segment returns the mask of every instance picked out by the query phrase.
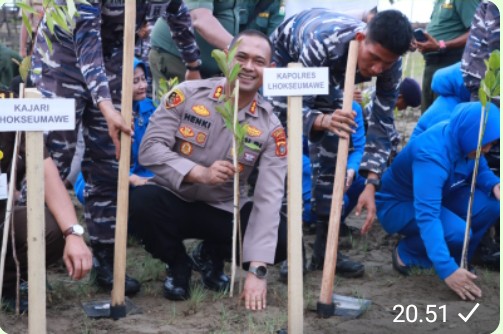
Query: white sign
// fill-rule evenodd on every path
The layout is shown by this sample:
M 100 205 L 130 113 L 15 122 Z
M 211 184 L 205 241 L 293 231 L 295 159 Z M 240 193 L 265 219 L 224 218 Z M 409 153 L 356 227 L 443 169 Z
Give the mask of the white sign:
M 0 99 L 0 132 L 25 131 L 71 130 L 75 129 L 75 99 L 29 99 Z
M 268 68 L 264 69 L 263 95 L 268 96 L 292 96 L 315 95 L 327 95 L 329 90 L 328 67 L 319 67 L 315 68 Z

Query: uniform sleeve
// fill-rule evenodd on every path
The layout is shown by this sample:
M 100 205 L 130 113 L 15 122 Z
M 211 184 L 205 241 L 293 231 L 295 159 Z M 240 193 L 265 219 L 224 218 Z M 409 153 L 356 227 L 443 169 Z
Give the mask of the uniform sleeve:
M 349 154 L 347 164 L 347 169 L 353 169 L 354 171 L 358 171 L 360 165 L 364 150 L 365 146 L 365 133 L 363 117 L 363 112 L 361 106 L 355 102 L 353 102 L 353 108 L 357 113 L 355 120 L 357 124 L 356 132 L 352 136 L 353 148 L 354 150 Z
M 280 11 L 279 5 L 279 1 L 274 1 L 274 3 L 270 5 L 269 10 L 269 17 L 267 29 L 266 33 L 269 37 L 279 25 L 284 21 L 285 17 L 285 13 Z
M 174 150 L 176 141 L 175 135 L 181 120 L 183 104 L 167 109 L 165 108 L 166 99 L 170 94 L 168 93 L 163 99 L 159 108 L 150 119 L 149 125 L 140 146 L 139 157 L 139 163 L 154 173 L 156 177 L 159 177 L 173 189 L 179 189 L 184 178 L 197 164 L 188 159 L 183 158 Z
M 494 186 L 500 183 L 500 178 L 495 175 L 493 171 L 489 167 L 486 158 L 482 155 L 479 161 L 479 165 L 476 183 L 477 187 L 490 196 L 491 196 Z
M 170 28 L 172 37 L 185 63 L 196 61 L 200 58 L 200 51 L 195 39 L 195 36 L 192 27 L 192 23 L 189 11 L 183 1 L 179 0 L 171 0 L 167 8 L 165 13 L 163 13 L 162 18 L 167 21 Z
M 454 4 L 460 18 L 460 20 L 464 26 L 467 30 L 470 28 L 471 24 L 473 18 L 477 8 L 481 2 L 479 1 L 481 0 L 464 0 L 460 1 L 454 1 Z
M 399 92 L 399 84 L 402 72 L 402 62 L 400 58 L 390 69 L 384 72 L 377 78 L 375 95 L 372 102 L 373 110 L 368 123 L 367 140 L 365 150 L 360 168 L 360 173 L 364 176 L 371 172 L 381 175 L 386 167 L 391 148 L 391 135 L 393 132 L 394 117 L 393 112 Z
M 270 264 L 274 263 L 280 217 L 280 210 L 284 193 L 284 185 L 287 167 L 287 159 L 286 154 L 280 154 L 277 145 L 282 144 L 287 145 L 279 140 L 286 140 L 286 137 L 276 139 L 270 135 L 266 143 L 266 146 L 260 158 L 259 165 L 259 171 L 254 193 L 253 202 L 253 208 L 250 215 L 244 238 L 243 249 L 243 262 L 258 261 L 262 261 Z M 276 118 L 274 129 L 271 133 L 282 128 Z
M 448 171 L 436 162 L 429 159 L 424 156 L 417 156 L 413 164 L 413 183 L 414 205 L 416 220 L 428 257 L 431 261 L 436 272 L 442 280 L 451 275 L 458 267 L 454 259 L 451 255 L 445 240 L 445 234 L 441 220 L 442 196 L 442 188 L 448 177 Z
M 73 34 L 76 56 L 81 71 L 94 103 L 97 104 L 102 101 L 111 99 L 109 85 L 105 70 L 105 65 L 103 55 L 102 44 L 96 41 L 101 41 L 101 6 L 98 2 L 92 5 L 88 4 L 77 4 L 77 10 L 79 15 L 75 17 L 75 28 Z

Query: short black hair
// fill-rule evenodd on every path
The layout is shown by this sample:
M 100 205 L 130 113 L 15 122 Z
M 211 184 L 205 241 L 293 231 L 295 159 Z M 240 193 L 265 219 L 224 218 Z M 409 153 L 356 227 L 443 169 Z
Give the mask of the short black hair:
M 245 29 L 236 35 L 232 40 L 229 46 L 229 49 L 232 48 L 239 39 L 244 36 L 255 36 L 263 39 L 267 41 L 270 49 L 270 61 L 272 61 L 272 57 L 274 48 L 272 43 L 266 34 L 265 34 L 258 30 L 252 29 Z
M 367 38 L 372 42 L 378 43 L 391 52 L 397 55 L 402 55 L 408 51 L 413 37 L 413 31 L 410 22 L 404 14 L 396 10 L 386 10 L 378 13 L 369 23 L 367 29 Z

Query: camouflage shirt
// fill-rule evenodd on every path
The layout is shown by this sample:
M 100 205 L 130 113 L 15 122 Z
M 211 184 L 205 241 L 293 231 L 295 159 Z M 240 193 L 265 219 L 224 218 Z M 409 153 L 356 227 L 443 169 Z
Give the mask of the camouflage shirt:
M 41 67 L 42 62 L 53 68 L 59 67 L 63 69 L 78 66 L 94 102 L 97 103 L 103 100 L 112 99 L 104 64 L 109 60 L 117 61 L 114 55 L 122 52 L 125 0 L 88 0 L 87 3 L 77 3 L 78 16 L 74 18 L 74 28 L 70 35 L 55 25 L 53 35 L 50 34 L 46 18 L 44 17 L 37 39 L 37 46 L 33 61 L 33 68 Z M 136 31 L 144 22 L 154 22 L 159 16 L 167 21 L 174 39 L 183 59 L 187 62 L 192 62 L 200 58 L 200 53 L 192 30 L 190 15 L 183 1 L 179 0 L 151 1 L 142 0 L 136 2 Z M 51 53 L 43 36 L 42 31 L 47 35 L 52 44 L 53 52 Z M 55 0 L 58 5 L 66 5 L 66 0 Z M 41 79 L 39 70 L 39 74 L 34 75 L 35 82 Z M 121 75 L 121 73 L 108 73 L 112 75 Z
M 481 3 L 477 9 L 471 25 L 470 33 L 467 41 L 462 59 L 461 69 L 466 87 L 471 91 L 472 100 L 478 100 L 478 89 L 480 85 L 481 78 L 485 75 L 486 67 L 484 61 L 488 59 L 491 52 L 500 49 L 500 13 L 494 2 L 489 1 Z
M 354 39 L 357 32 L 366 30 L 366 24 L 354 18 L 328 10 L 320 9 L 312 9 L 298 14 L 289 18 L 280 25 L 270 37 L 275 48 L 273 58 L 278 67 L 285 67 L 291 62 L 300 62 L 305 67 L 329 67 L 329 74 L 330 88 L 336 90 L 333 109 L 342 108 L 344 81 L 349 45 L 350 41 Z M 365 152 L 360 167 L 360 173 L 365 176 L 369 171 L 380 174 L 384 171 L 391 147 L 390 139 L 394 128 L 393 110 L 398 96 L 402 62 L 400 57 L 390 68 L 377 76 L 376 85 L 376 91 L 372 101 L 373 111 L 369 123 Z M 315 108 L 315 96 L 304 96 L 303 103 L 304 133 L 309 135 L 310 141 L 317 142 L 323 137 L 323 132 L 310 132 L 315 119 L 321 112 Z M 272 102 L 281 121 L 286 125 L 286 116 L 287 106 L 285 97 L 274 97 Z M 357 69 L 355 83 L 372 80 L 362 76 Z

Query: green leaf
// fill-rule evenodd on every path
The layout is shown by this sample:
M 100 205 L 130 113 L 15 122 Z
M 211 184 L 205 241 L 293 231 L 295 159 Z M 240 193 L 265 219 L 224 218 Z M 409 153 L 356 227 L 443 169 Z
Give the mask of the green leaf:
M 236 63 L 232 69 L 229 75 L 229 80 L 230 82 L 234 82 L 239 74 L 241 70 L 241 65 L 238 63 Z
M 496 82 L 495 74 L 491 71 L 487 71 L 484 79 L 483 79 L 486 86 L 490 91 L 495 86 Z
M 237 41 L 231 48 L 228 53 L 227 60 L 230 62 L 232 62 L 234 59 L 237 52 L 237 49 L 241 41 Z
M 37 12 L 36 10 L 27 4 L 23 2 L 17 2 L 16 5 L 17 6 L 23 11 L 23 14 L 28 13 L 36 14 Z
M 53 16 L 54 20 L 59 27 L 60 28 L 67 32 L 70 32 L 70 29 L 67 23 L 65 14 L 61 8 L 56 8 L 57 13 L 58 14 Z
M 260 151 L 260 147 L 252 143 L 245 143 L 244 145 L 249 148 L 255 151 Z
M 221 50 L 217 49 L 213 49 L 211 53 L 212 56 L 215 60 L 216 61 L 219 68 L 221 70 L 225 77 L 228 77 L 229 70 L 228 70 L 226 61 L 226 57 L 225 53 Z
M 75 4 L 76 3 L 72 0 L 68 0 L 66 1 L 67 5 L 67 9 L 68 15 L 71 19 L 72 18 L 74 17 L 77 12 L 78 14 Z
M 482 84 L 481 85 L 478 92 L 479 99 L 483 107 L 485 107 L 487 103 L 487 97 Z
M 48 36 L 44 33 L 43 36 L 45 40 L 50 53 L 52 54 L 53 50 L 52 45 L 52 43 Z
M 56 16 L 58 15 L 53 13 L 55 12 L 48 12 L 46 16 L 46 22 L 49 30 L 51 34 L 54 34 L 54 16 Z
M 500 66 L 500 54 L 499 50 L 493 50 L 495 51 L 491 52 L 488 63 L 489 65 L 489 69 L 493 71 L 498 70 L 499 70 Z
M 28 31 L 30 35 L 31 34 L 33 33 L 33 30 L 29 19 L 27 15 L 23 12 L 22 15 L 22 19 L 23 23 L 26 28 L 27 32 Z

